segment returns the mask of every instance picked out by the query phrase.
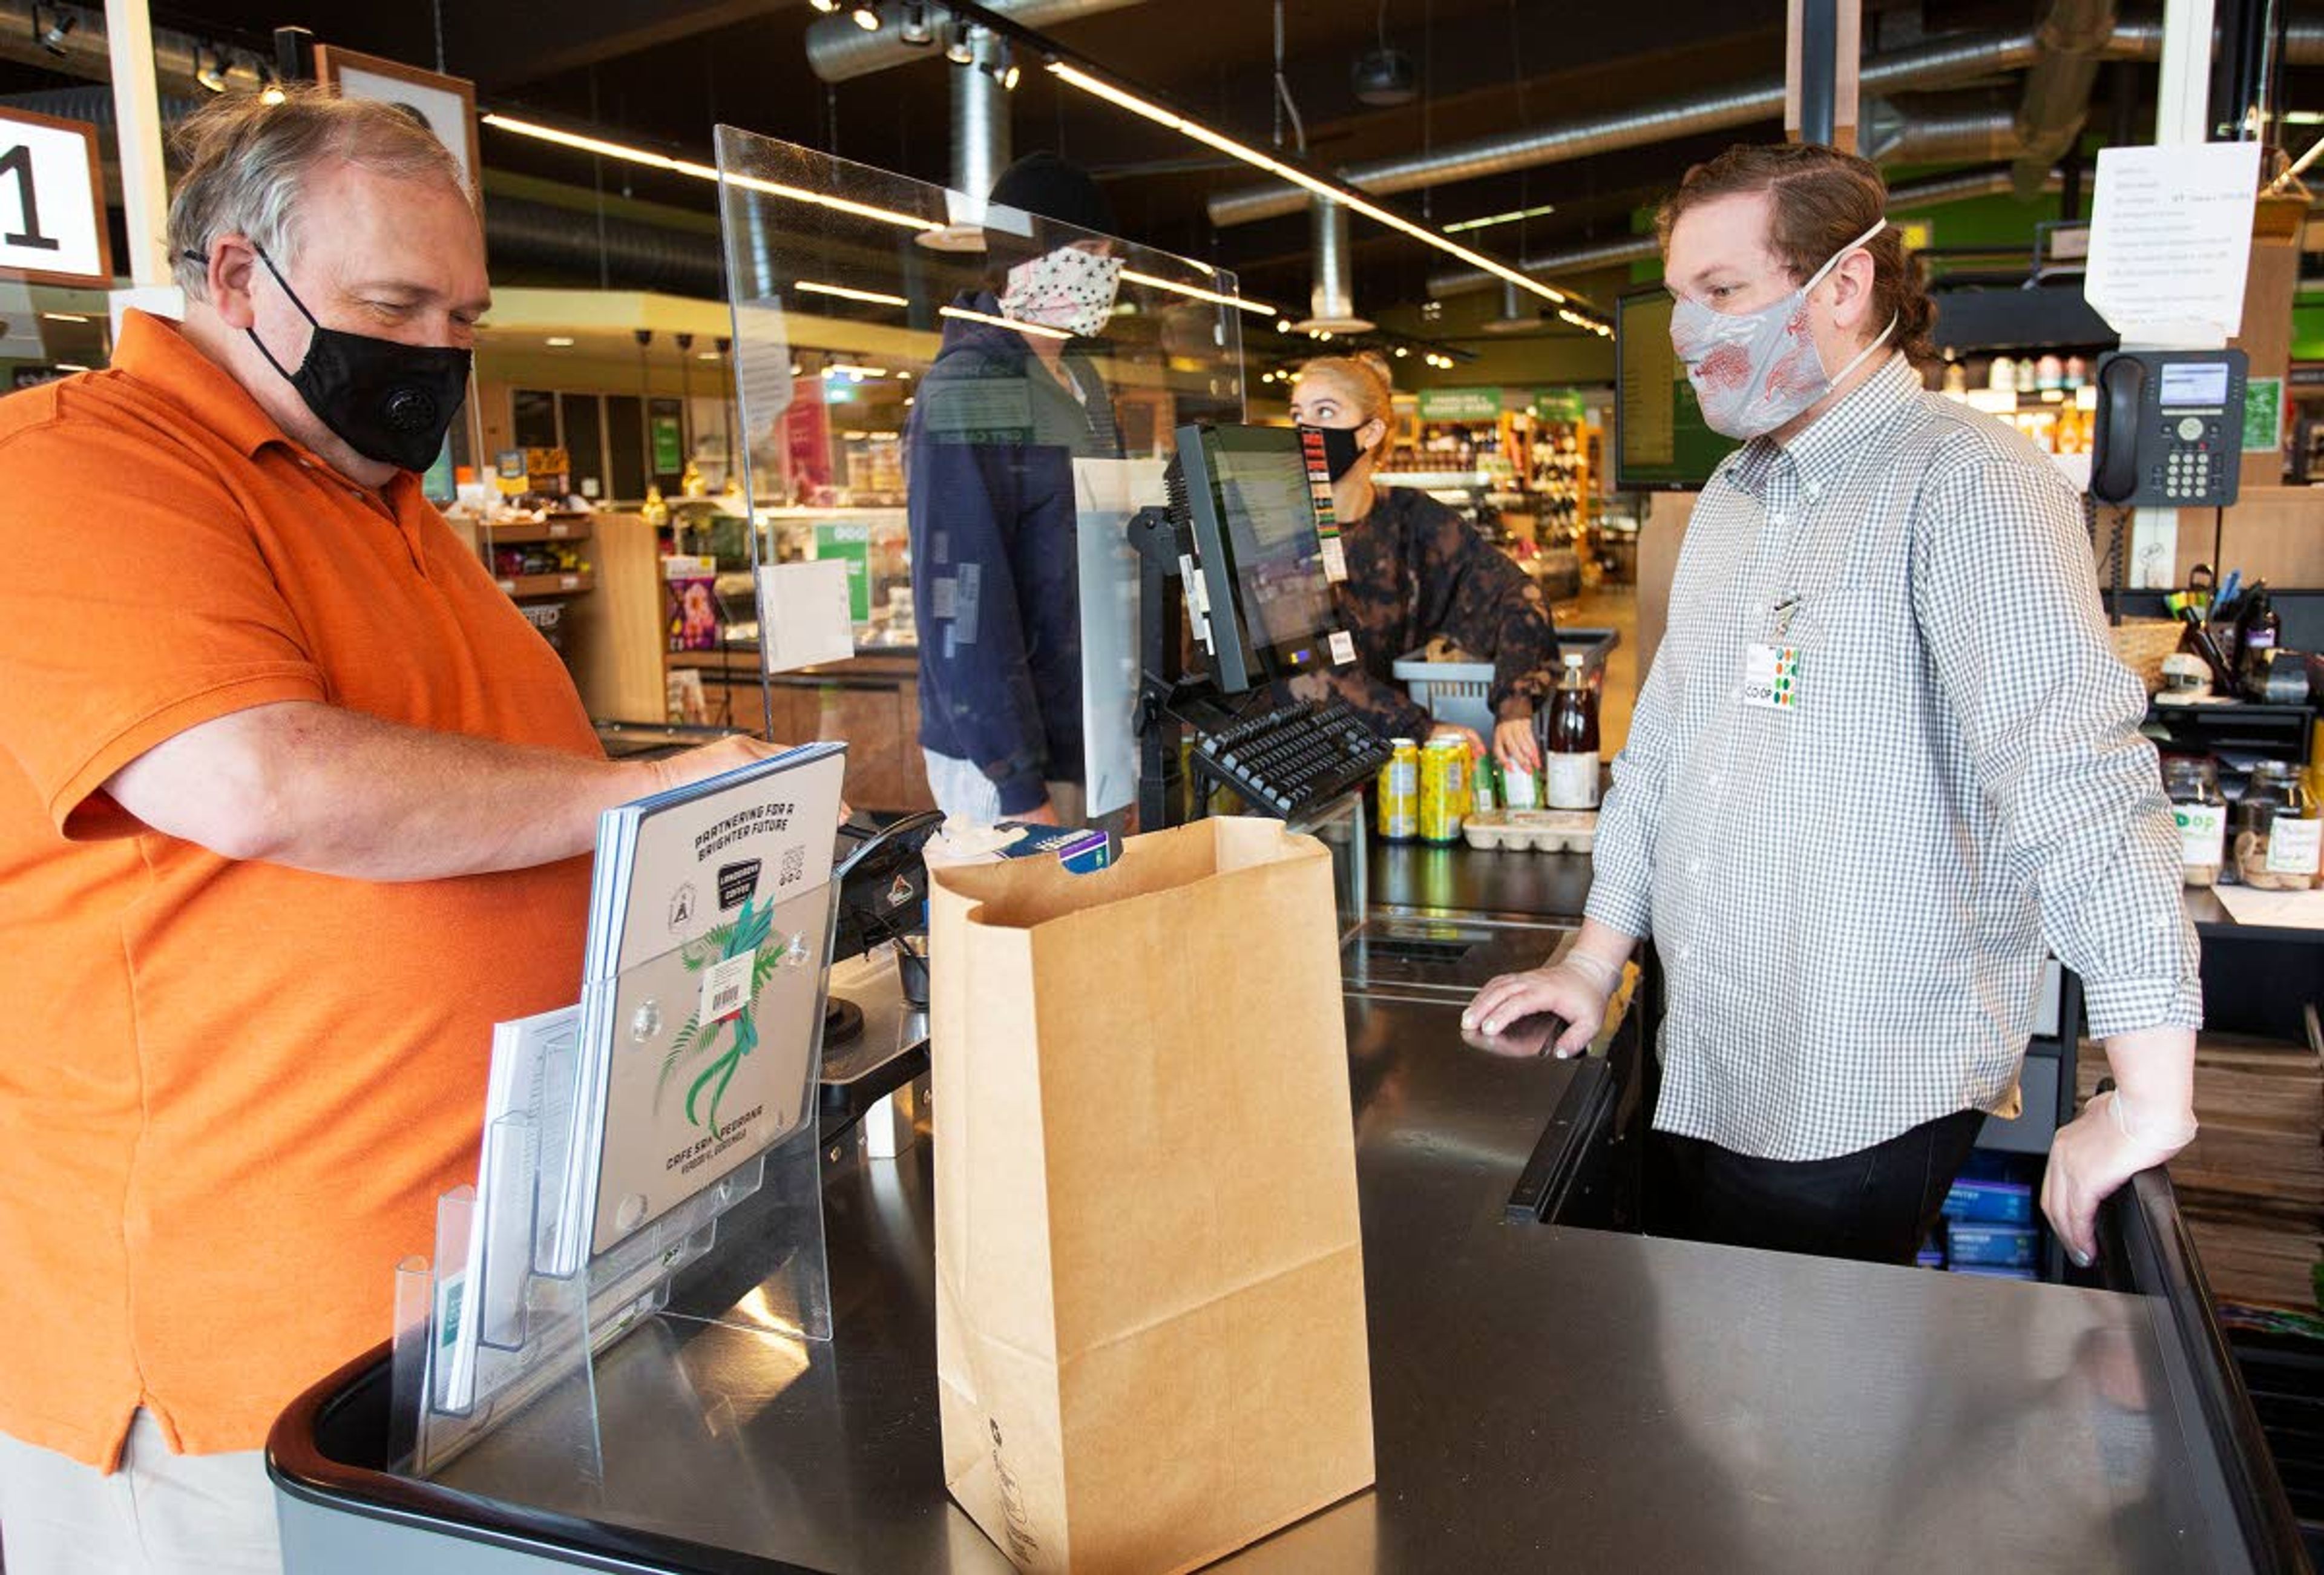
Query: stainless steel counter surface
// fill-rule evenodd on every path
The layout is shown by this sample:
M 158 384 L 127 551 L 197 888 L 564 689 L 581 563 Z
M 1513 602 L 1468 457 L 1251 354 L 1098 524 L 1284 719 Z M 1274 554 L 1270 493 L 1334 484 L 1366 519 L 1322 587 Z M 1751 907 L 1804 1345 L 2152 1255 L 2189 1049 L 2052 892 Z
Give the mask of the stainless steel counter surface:
M 1245 1551 L 1223 1567 L 1255 1571 L 1626 1570 L 2220 1570 L 2246 1567 L 2214 1458 L 2147 1298 L 1831 1262 L 1503 1220 L 1503 1203 L 1573 1067 L 1487 1058 L 1459 1044 L 1450 1005 L 1358 999 L 1350 1003 L 1379 1465 L 1378 1487 Z M 827 1346 L 668 1316 L 615 1347 L 597 1372 L 605 1483 L 583 1488 L 565 1464 L 490 1442 L 396 1506 L 403 1531 L 425 1523 L 629 1568 L 1002 1572 L 1002 1557 L 945 1496 L 934 1395 L 930 1179 L 923 1145 L 894 1163 L 846 1159 L 825 1188 L 837 1337 Z M 696 1305 L 749 1309 L 747 1285 L 700 1287 Z

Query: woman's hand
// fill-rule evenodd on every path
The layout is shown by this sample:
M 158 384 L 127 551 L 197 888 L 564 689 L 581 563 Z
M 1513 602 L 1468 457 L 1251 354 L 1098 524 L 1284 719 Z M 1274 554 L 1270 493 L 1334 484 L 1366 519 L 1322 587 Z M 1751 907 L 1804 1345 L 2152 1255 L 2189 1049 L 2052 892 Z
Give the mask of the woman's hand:
M 1542 756 L 1530 717 L 1501 721 L 1496 727 L 1494 736 L 1494 752 L 1501 767 L 1519 769 L 1527 773 L 1537 773 L 1542 768 Z

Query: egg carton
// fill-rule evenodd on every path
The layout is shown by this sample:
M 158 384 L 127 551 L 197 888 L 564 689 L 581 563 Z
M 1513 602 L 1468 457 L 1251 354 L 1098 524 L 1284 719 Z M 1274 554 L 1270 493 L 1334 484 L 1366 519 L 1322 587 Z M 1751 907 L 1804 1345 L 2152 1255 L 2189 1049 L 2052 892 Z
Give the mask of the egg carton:
M 1590 852 L 1594 845 L 1598 818 L 1595 811 L 1521 809 L 1480 811 L 1467 816 L 1462 825 L 1463 837 L 1473 849 L 1490 850 Z

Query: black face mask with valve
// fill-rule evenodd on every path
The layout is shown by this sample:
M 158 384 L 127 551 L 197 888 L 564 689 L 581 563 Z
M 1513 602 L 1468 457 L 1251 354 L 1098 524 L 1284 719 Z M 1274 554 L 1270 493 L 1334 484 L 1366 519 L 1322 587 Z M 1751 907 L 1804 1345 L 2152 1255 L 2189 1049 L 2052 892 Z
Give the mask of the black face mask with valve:
M 327 327 L 317 320 L 262 248 L 255 253 L 313 329 L 309 347 L 296 373 L 285 369 L 252 328 L 245 330 L 269 364 L 286 379 L 326 427 L 362 456 L 407 470 L 422 472 L 437 460 L 450 425 L 465 397 L 473 357 L 466 349 L 419 345 Z M 206 262 L 200 253 L 188 253 L 192 262 Z

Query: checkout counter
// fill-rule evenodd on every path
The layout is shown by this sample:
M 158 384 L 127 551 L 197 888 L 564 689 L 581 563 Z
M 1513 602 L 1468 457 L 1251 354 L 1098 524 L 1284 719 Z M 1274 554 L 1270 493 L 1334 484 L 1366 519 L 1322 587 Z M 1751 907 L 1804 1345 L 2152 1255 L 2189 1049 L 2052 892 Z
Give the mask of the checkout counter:
M 1546 956 L 1581 909 L 1586 859 L 1396 846 L 1372 855 L 1372 916 L 1348 946 L 1343 967 L 1371 1349 L 1378 1485 L 1236 1554 L 1219 1568 L 1259 1571 L 1468 1571 L 1539 1569 L 2291 1570 L 2306 1568 L 2297 1530 L 2208 1301 L 2165 1175 L 2144 1174 L 2107 1209 L 2104 1285 L 2026 1285 L 1628 1235 L 1642 1126 L 1640 1013 L 1634 1003 L 1585 1061 L 1503 1061 L 1462 1045 L 1457 1011 L 1484 977 Z M 595 1570 L 715 1571 L 1003 1572 L 1008 1563 L 945 1492 L 937 1422 L 930 1155 L 925 1139 L 878 1158 L 860 1130 L 826 1126 L 824 1196 L 835 1331 L 827 1345 L 736 1328 L 748 1285 L 682 1280 L 669 1307 L 604 1354 L 594 1375 L 602 1479 L 491 1438 L 428 1482 L 387 1474 L 388 1365 L 383 1349 L 314 1387 L 281 1418 L 268 1446 L 291 1575 Z M 875 1037 L 899 1033 L 876 968 L 841 977 Z M 553 1391 L 539 1406 L 592 1403 Z

